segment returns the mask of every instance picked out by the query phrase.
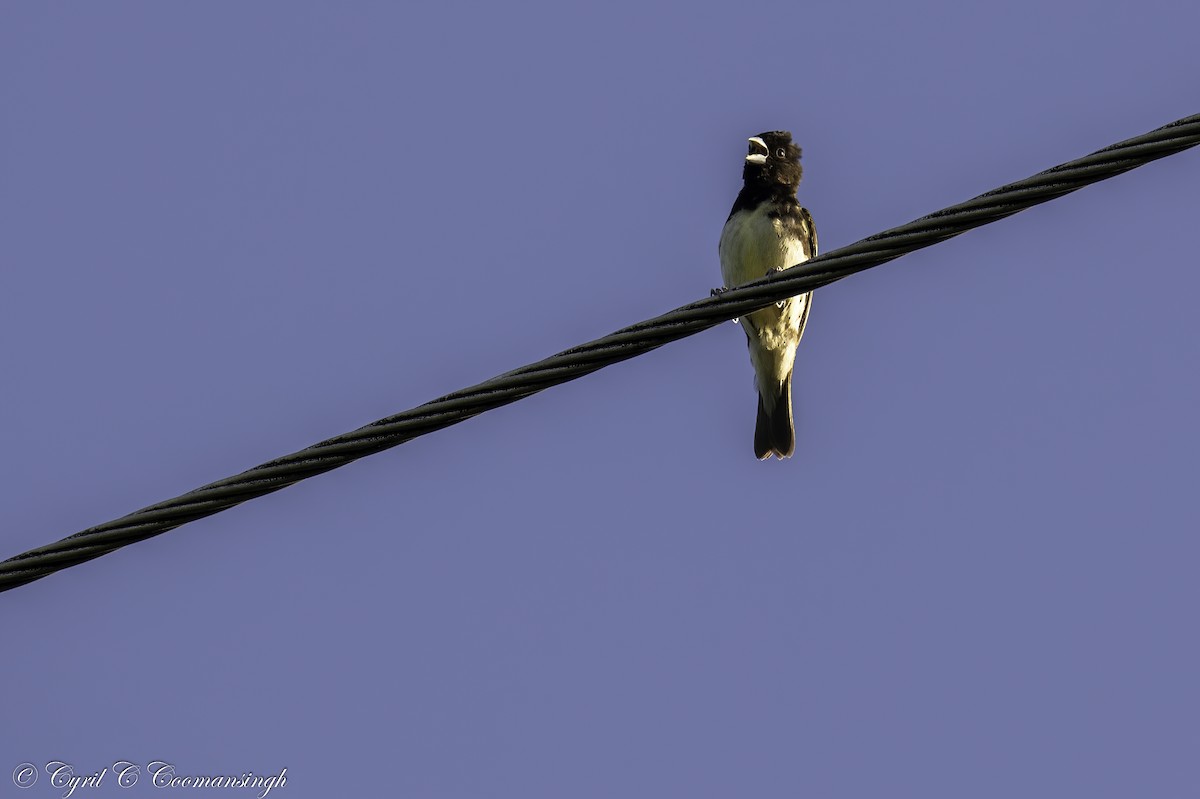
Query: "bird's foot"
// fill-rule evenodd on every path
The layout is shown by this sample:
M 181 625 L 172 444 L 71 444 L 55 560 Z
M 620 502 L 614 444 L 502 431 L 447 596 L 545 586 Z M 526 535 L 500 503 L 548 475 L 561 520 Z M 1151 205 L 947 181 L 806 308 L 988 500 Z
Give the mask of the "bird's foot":
M 765 276 L 769 277 L 780 272 L 785 271 L 787 267 L 783 267 L 774 267 L 766 272 Z M 776 308 L 782 309 L 787 302 L 787 300 L 781 300 L 776 303 Z
M 721 286 L 723 287 L 714 288 L 710 290 L 710 296 L 715 297 L 719 296 L 725 293 L 729 290 L 727 287 Z M 740 322 L 738 317 L 734 317 L 731 321 L 736 324 Z

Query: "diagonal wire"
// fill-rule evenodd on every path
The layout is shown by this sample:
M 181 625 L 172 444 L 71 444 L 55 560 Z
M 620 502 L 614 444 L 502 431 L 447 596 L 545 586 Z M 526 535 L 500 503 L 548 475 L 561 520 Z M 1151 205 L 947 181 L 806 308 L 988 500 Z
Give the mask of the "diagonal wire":
M 807 292 L 1142 165 L 1200 144 L 1200 113 L 1124 141 L 818 257 L 805 264 L 685 306 L 499 376 L 178 496 L 0 562 L 0 591 L 11 589 L 169 530 L 405 442 L 657 348 L 800 293 Z

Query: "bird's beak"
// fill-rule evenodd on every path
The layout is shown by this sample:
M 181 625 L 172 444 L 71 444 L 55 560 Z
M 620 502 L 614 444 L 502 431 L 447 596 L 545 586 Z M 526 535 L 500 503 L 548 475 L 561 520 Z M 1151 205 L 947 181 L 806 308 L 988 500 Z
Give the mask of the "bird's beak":
M 763 164 L 767 159 L 769 153 L 769 149 L 763 140 L 759 137 L 752 137 L 748 139 L 750 145 L 749 152 L 745 160 L 750 163 L 759 164 Z

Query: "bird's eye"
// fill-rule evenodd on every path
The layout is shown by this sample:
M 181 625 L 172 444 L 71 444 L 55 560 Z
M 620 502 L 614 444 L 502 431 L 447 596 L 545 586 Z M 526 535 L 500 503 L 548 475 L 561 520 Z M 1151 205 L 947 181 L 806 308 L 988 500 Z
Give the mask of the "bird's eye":
M 786 155 L 786 151 L 783 147 L 776 150 L 776 156 L 783 159 Z

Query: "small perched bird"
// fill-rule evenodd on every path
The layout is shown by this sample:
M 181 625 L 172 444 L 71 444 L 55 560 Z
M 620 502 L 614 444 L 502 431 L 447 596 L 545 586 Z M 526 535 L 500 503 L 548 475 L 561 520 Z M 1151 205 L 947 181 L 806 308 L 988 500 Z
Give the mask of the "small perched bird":
M 802 176 L 801 151 L 787 131 L 771 131 L 750 138 L 743 170 L 744 185 L 737 197 L 721 234 L 719 249 L 722 276 L 726 287 L 731 288 L 801 263 L 817 255 L 817 238 L 811 214 L 797 202 L 796 192 Z M 745 332 L 759 396 L 753 451 L 759 459 L 791 457 L 796 446 L 792 415 L 791 386 L 795 355 L 808 318 L 812 294 L 808 292 L 744 316 L 739 320 Z

